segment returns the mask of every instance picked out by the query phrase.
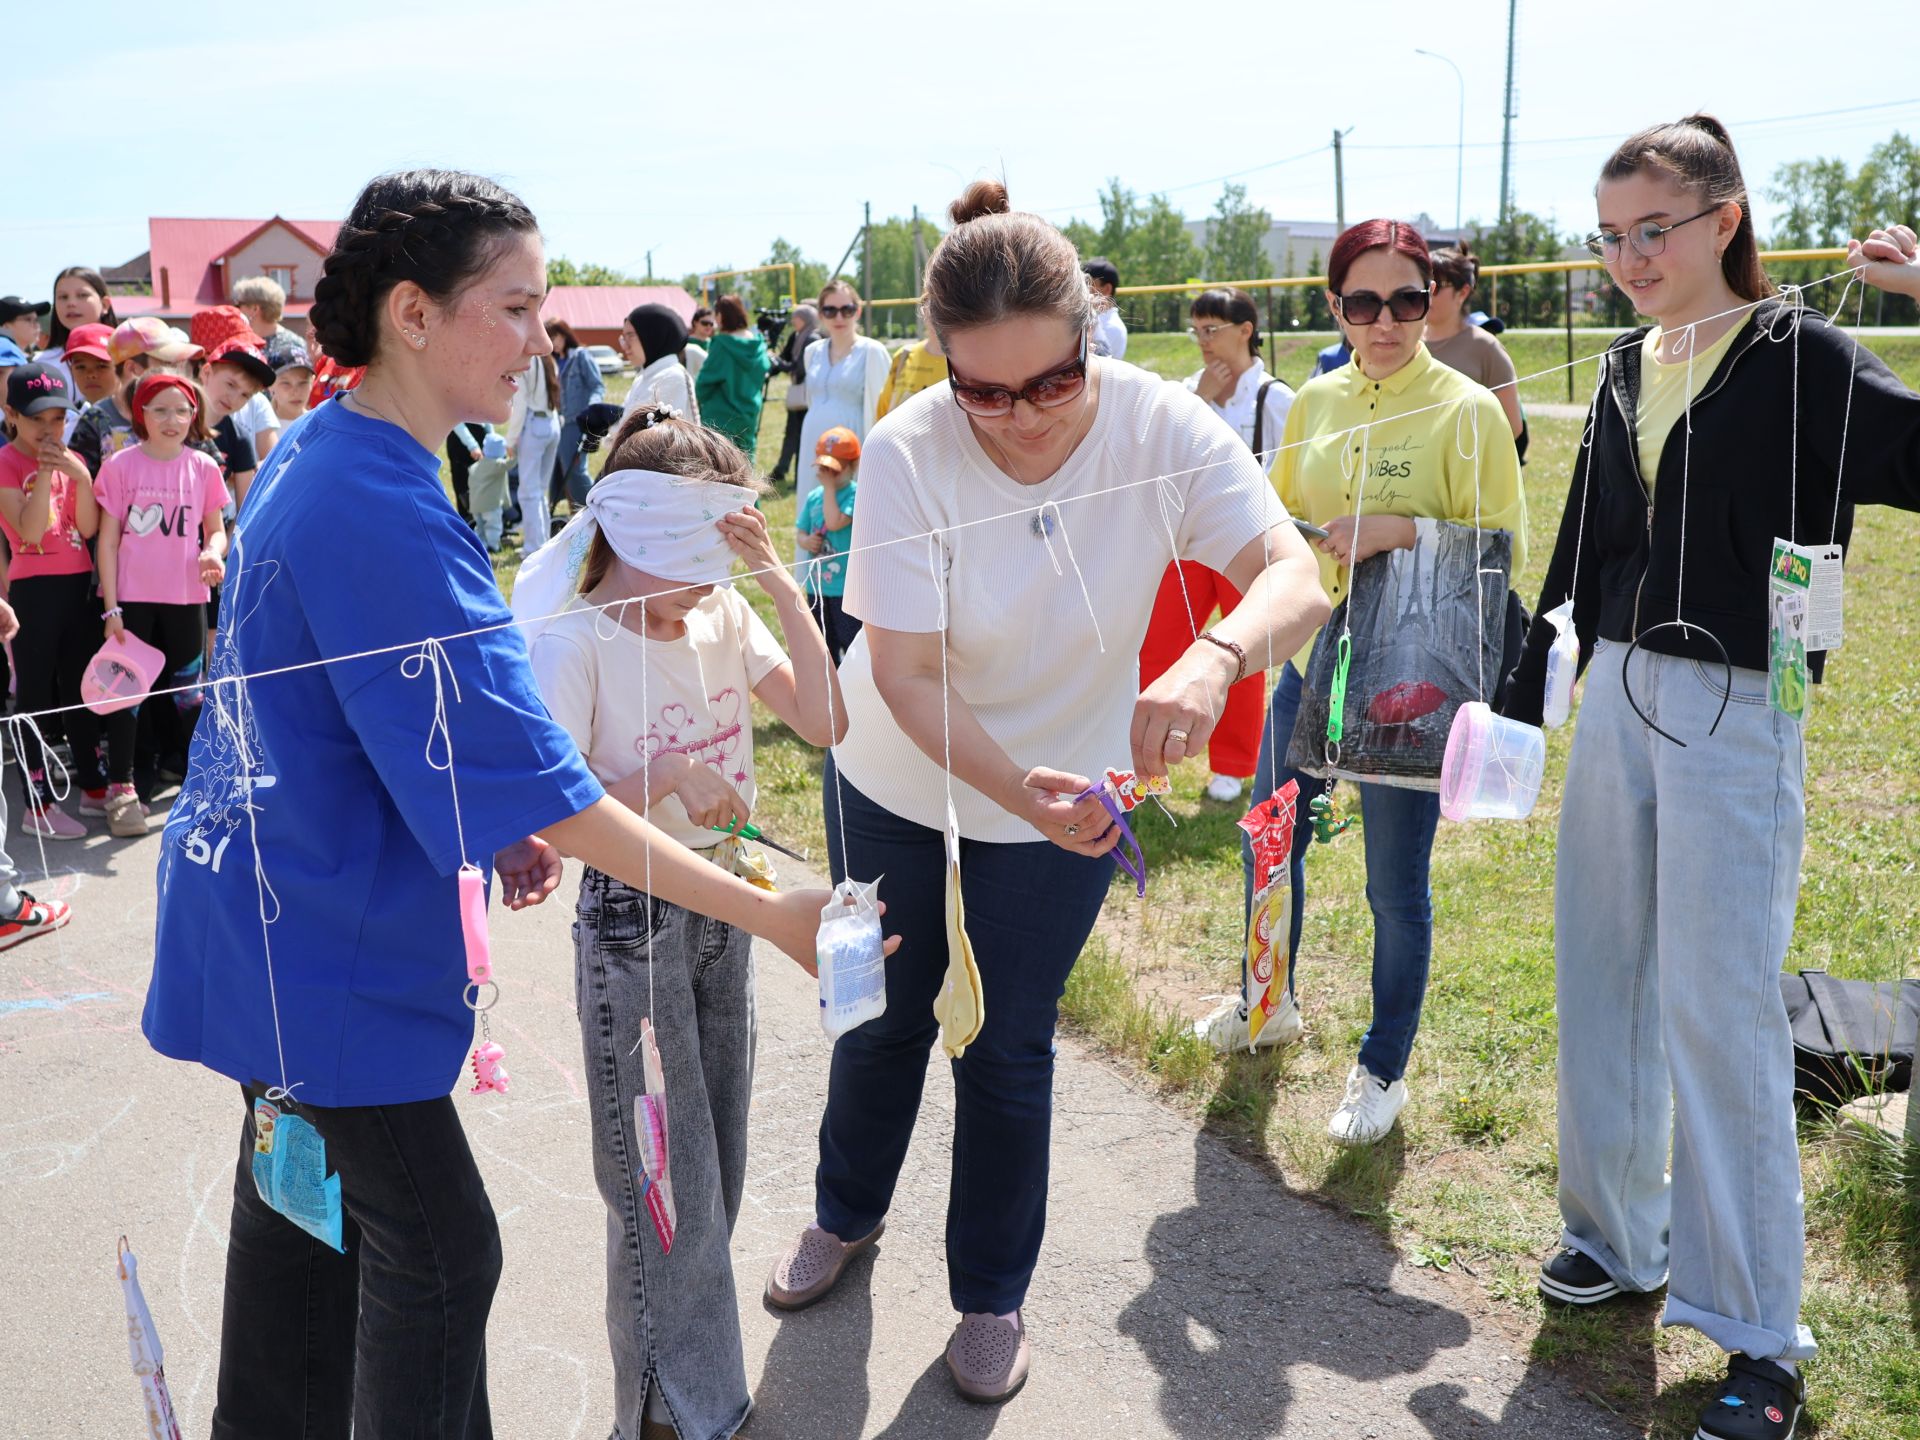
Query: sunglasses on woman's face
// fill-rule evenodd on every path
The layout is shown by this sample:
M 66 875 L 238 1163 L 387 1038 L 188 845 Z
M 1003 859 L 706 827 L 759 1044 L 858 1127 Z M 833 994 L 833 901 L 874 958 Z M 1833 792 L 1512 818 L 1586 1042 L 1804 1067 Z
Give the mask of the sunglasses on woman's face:
M 1376 323 L 1385 308 L 1394 320 L 1403 324 L 1421 320 L 1429 313 L 1431 294 L 1428 288 L 1405 287 L 1384 298 L 1371 291 L 1358 291 L 1336 297 L 1342 318 L 1350 324 L 1363 327 Z
M 821 304 L 818 309 L 821 316 L 828 319 L 845 317 L 850 318 L 857 314 L 859 306 L 853 302 L 843 305 Z
M 1030 380 L 1017 389 L 969 382 L 958 374 L 949 356 L 949 381 L 956 401 L 963 410 L 976 416 L 995 417 L 1010 414 L 1016 402 L 1023 399 L 1039 409 L 1055 408 L 1069 402 L 1085 388 L 1087 374 L 1088 336 L 1083 330 L 1075 358 L 1063 365 Z

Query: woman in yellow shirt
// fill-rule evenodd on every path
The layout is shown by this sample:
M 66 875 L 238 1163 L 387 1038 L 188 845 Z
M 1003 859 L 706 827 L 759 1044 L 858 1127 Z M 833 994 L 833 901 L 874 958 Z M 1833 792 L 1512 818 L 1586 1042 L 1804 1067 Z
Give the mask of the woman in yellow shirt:
M 1369 219 L 1344 231 L 1330 254 L 1328 300 L 1354 353 L 1346 366 L 1306 382 L 1292 403 L 1272 477 L 1289 513 L 1327 529 L 1318 556 L 1323 587 L 1336 604 L 1346 595 L 1353 564 L 1388 550 L 1414 547 L 1422 519 L 1474 524 L 1512 534 L 1515 574 L 1525 558 L 1525 506 L 1511 429 L 1493 393 L 1431 357 L 1422 341 L 1433 281 L 1428 249 L 1417 231 L 1399 222 Z M 1431 959 L 1432 917 L 1428 870 L 1439 810 L 1437 793 L 1379 784 L 1361 785 L 1369 900 L 1374 916 L 1373 1019 L 1328 1132 L 1341 1144 L 1370 1144 L 1388 1133 L 1406 1099 L 1405 1072 L 1418 1025 Z M 1273 697 L 1253 793 L 1262 798 L 1289 778 L 1299 779 L 1303 804 L 1326 784 L 1284 768 L 1284 754 L 1298 714 L 1308 649 L 1283 667 Z M 1300 825 L 1292 863 L 1292 914 L 1288 998 L 1261 1035 L 1283 1044 L 1298 1036 L 1301 1026 L 1291 987 L 1304 903 L 1304 855 L 1309 829 Z M 1251 850 L 1245 853 L 1251 899 Z

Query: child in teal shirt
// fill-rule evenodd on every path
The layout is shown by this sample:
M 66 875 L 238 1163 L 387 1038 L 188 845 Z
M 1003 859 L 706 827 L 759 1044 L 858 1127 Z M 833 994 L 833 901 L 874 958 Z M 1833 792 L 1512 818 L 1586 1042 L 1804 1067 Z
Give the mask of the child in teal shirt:
M 844 611 L 843 600 L 857 486 L 854 476 L 860 456 L 860 442 L 850 429 L 836 426 L 822 434 L 816 444 L 816 473 L 819 483 L 804 498 L 796 514 L 797 545 L 803 557 L 801 565 L 803 584 L 835 665 L 839 663 L 860 629 L 860 621 Z

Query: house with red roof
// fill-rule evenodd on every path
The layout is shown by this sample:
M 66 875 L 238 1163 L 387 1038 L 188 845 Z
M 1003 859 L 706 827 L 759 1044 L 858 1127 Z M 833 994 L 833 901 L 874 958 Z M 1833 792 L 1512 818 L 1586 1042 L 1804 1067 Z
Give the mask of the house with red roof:
M 152 313 L 185 327 L 195 313 L 230 302 L 234 284 L 250 276 L 267 275 L 279 282 L 288 295 L 283 324 L 302 331 L 322 265 L 339 229 L 340 221 L 290 220 L 277 215 L 266 219 L 150 218 L 148 253 L 110 270 L 116 312 L 123 318 Z M 542 308 L 542 317 L 566 320 L 582 344 L 615 344 L 626 315 L 639 304 L 663 303 L 689 319 L 696 303 L 682 288 L 673 285 L 555 286 Z M 119 294 L 123 286 L 144 286 L 148 294 Z

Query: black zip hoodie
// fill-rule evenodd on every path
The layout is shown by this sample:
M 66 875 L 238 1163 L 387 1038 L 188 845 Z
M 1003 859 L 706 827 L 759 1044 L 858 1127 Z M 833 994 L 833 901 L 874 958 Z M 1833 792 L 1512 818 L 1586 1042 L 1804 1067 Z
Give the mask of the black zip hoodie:
M 1646 326 L 1620 337 L 1607 350 L 1572 478 L 1566 510 L 1526 644 L 1505 685 L 1500 707 L 1512 719 L 1541 722 L 1547 654 L 1557 633 L 1544 615 L 1572 595 L 1583 669 L 1597 637 L 1624 644 L 1644 635 L 1643 648 L 1717 664 L 1720 654 L 1706 636 L 1656 624 L 1680 618 L 1718 638 L 1735 667 L 1764 670 L 1767 665 L 1769 566 L 1776 536 L 1808 545 L 1849 542 L 1856 504 L 1885 504 L 1920 511 L 1920 399 L 1873 353 L 1813 310 L 1770 299 L 1756 307 L 1691 405 L 1691 439 L 1681 418 L 1663 447 L 1651 496 L 1641 474 L 1635 424 Z M 1811 675 L 1819 680 L 1825 653 L 1809 655 Z M 1681 591 L 1683 508 L 1685 543 L 1684 596 Z M 1844 477 L 1840 474 L 1843 423 L 1846 431 Z M 1797 498 L 1793 463 L 1797 415 Z

